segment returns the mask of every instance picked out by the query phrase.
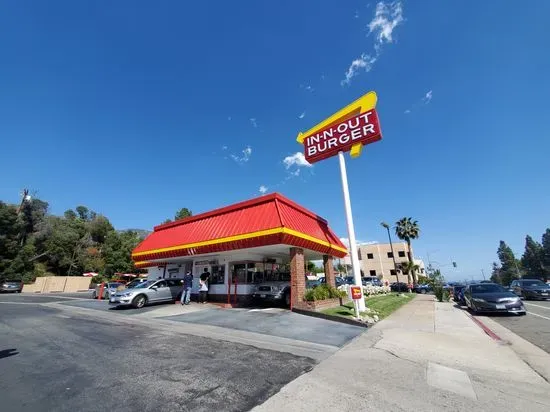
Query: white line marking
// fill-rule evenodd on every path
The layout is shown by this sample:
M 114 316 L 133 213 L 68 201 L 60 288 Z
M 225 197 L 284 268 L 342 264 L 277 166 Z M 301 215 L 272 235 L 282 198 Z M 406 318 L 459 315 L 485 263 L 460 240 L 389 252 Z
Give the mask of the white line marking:
M 539 305 L 531 303 L 524 302 L 523 301 L 524 305 L 531 306 L 533 306 L 546 309 L 549 310 L 550 310 L 550 307 Z
M 546 319 L 546 320 L 550 320 L 550 318 L 548 317 L 543 316 L 532 312 L 528 312 L 529 315 L 532 315 Z

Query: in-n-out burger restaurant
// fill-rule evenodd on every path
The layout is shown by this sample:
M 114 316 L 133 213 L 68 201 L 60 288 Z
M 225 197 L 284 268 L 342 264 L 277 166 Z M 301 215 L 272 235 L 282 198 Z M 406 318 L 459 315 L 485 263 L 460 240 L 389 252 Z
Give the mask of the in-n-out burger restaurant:
M 210 301 L 231 302 L 248 302 L 258 283 L 280 279 L 283 274 L 290 275 L 292 292 L 291 303 L 294 308 L 303 307 L 303 297 L 305 290 L 305 264 L 307 260 L 323 260 L 327 283 L 334 285 L 333 257 L 341 258 L 347 255 L 347 249 L 328 226 L 327 221 L 282 195 L 274 193 L 155 227 L 153 232 L 134 249 L 132 257 L 137 267 L 147 268 L 149 279 L 166 278 L 182 278 L 187 270 L 194 274 L 194 292 L 198 291 L 199 276 L 206 269 L 210 272 L 209 297 Z

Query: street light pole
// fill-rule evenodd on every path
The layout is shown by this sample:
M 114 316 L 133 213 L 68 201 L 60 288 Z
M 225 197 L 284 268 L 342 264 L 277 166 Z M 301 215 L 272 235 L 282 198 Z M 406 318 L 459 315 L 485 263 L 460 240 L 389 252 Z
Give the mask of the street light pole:
M 389 241 L 392 255 L 392 258 L 394 266 L 394 270 L 396 274 L 396 278 L 398 284 L 399 282 L 399 280 L 397 267 L 396 263 L 395 258 L 390 232 L 390 227 L 387 223 L 383 222 L 381 222 L 381 225 L 387 230 L 388 236 Z

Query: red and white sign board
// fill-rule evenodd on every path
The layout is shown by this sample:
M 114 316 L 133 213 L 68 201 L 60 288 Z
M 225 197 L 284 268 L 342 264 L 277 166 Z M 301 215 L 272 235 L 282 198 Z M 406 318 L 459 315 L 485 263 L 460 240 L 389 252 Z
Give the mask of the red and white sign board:
M 361 287 L 357 286 L 351 286 L 351 296 L 353 300 L 358 300 L 362 298 L 362 292 Z
M 349 151 L 356 144 L 366 145 L 382 139 L 378 117 L 375 108 L 366 112 L 355 116 L 325 128 L 315 133 L 304 138 L 304 148 L 306 160 L 311 164 L 335 155 L 340 151 L 345 152 Z

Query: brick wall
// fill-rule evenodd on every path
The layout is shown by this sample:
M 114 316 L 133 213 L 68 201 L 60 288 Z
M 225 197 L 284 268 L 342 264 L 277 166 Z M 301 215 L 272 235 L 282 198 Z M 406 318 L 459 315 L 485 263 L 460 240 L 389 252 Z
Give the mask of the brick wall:
M 324 255 L 323 258 L 324 269 L 326 284 L 332 287 L 336 287 L 335 282 L 335 277 L 333 265 L 333 257 L 328 255 Z
M 294 247 L 290 249 L 290 258 L 291 280 L 291 307 L 304 308 L 304 302 L 303 300 L 306 288 L 305 273 L 305 262 L 303 249 Z
M 340 299 L 338 298 L 332 298 L 334 299 L 330 299 L 308 302 L 304 301 L 303 303 L 304 304 L 299 307 L 299 309 L 303 309 L 315 311 L 319 311 L 330 308 L 335 307 L 340 305 Z

